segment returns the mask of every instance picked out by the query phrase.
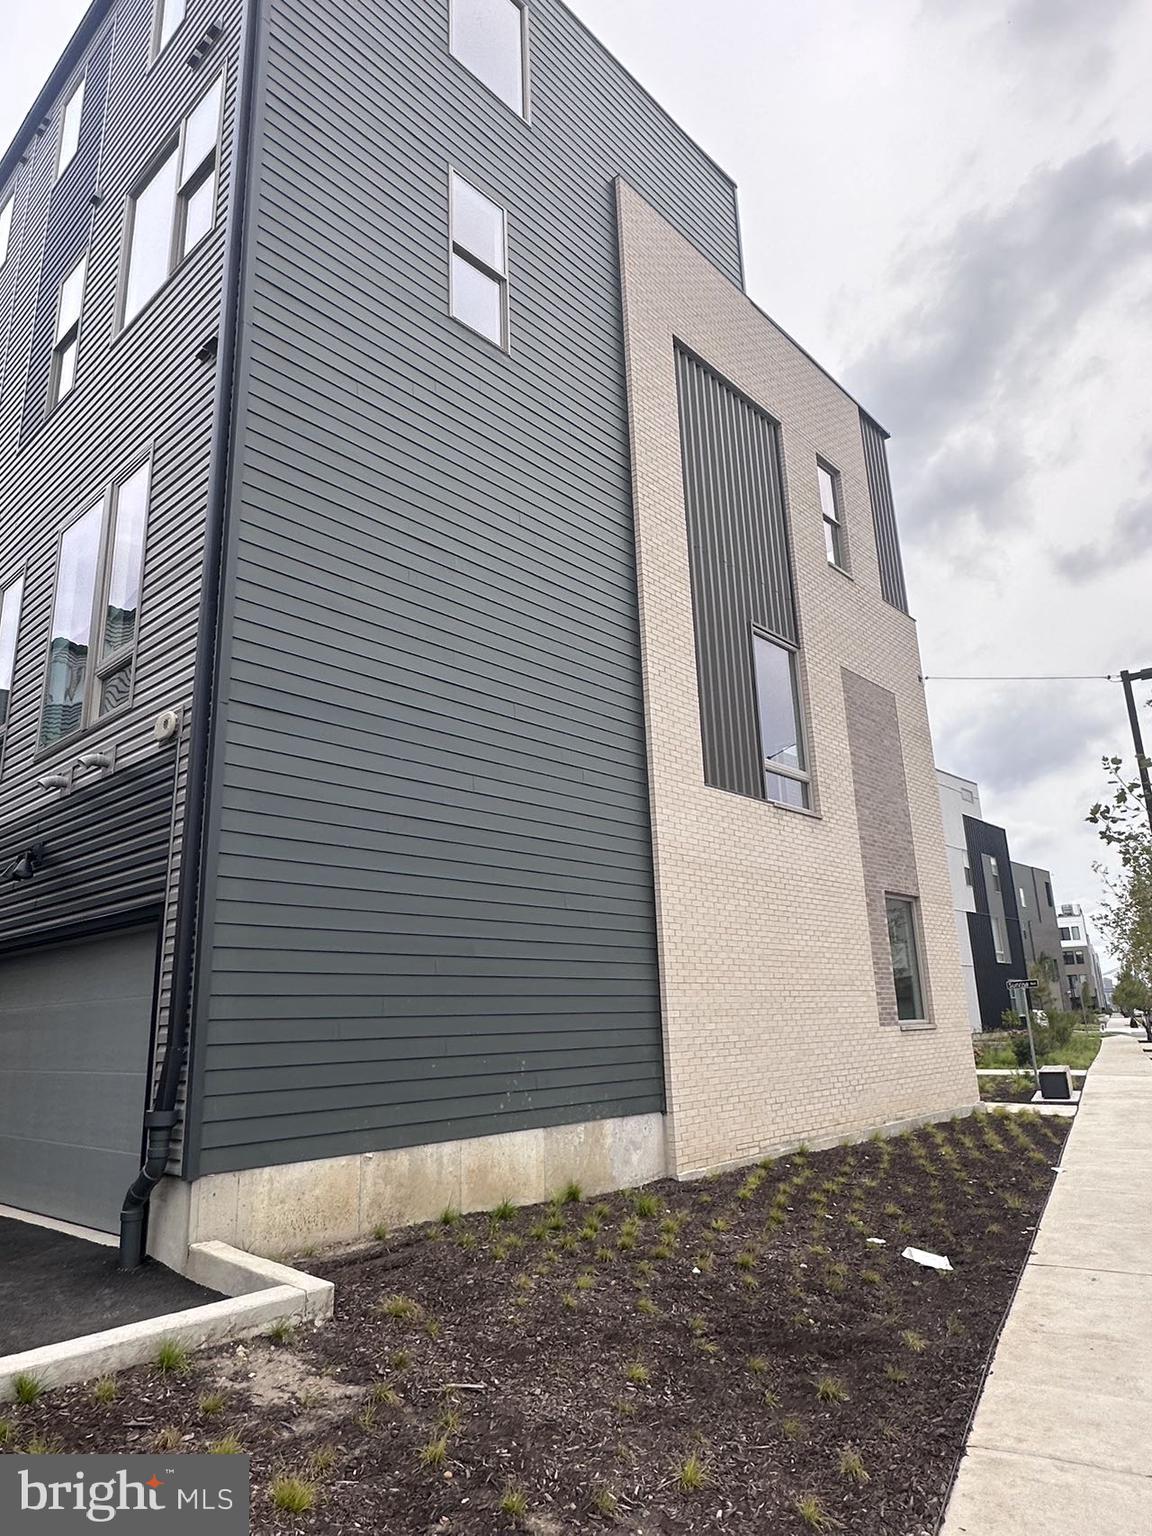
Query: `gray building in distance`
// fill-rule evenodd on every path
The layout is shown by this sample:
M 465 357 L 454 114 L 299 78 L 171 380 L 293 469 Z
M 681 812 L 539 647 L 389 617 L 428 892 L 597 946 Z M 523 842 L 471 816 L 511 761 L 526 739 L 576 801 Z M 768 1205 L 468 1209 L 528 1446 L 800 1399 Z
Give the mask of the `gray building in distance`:
M 547 1194 L 572 1177 L 596 1189 L 750 1159 L 778 1144 L 968 1104 L 975 1097 L 914 630 L 907 608 L 882 429 L 746 297 L 734 185 L 557 0 L 375 0 L 343 7 L 279 0 L 95 0 L 0 165 L 0 1203 L 109 1231 L 132 1258 L 152 1191 L 149 1248 L 179 1264 L 190 1239 L 218 1237 L 267 1253 L 359 1236 L 377 1223 Z M 809 1012 L 818 994 L 827 1035 L 814 1044 Z
M 1030 974 L 1040 977 L 1044 981 L 1049 1003 L 1056 1008 L 1062 1008 L 1064 1001 L 1064 985 L 1062 975 L 1062 944 L 1050 873 L 1046 870 L 1013 862 L 1011 868 L 1017 896 L 1017 903 L 1025 956 Z

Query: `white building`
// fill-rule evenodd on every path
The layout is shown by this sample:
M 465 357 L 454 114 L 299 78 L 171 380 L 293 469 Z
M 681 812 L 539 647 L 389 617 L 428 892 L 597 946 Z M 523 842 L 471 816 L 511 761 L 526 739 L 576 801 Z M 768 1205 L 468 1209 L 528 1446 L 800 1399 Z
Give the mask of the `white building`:
M 1063 974 L 1061 980 L 1061 988 L 1065 1006 L 1080 1007 L 1086 992 L 1098 1007 L 1105 1007 L 1111 993 L 1105 982 L 1097 952 L 1091 940 L 1090 930 L 1083 907 L 1077 903 L 1062 903 L 1059 908 L 1059 928 L 1062 950 Z

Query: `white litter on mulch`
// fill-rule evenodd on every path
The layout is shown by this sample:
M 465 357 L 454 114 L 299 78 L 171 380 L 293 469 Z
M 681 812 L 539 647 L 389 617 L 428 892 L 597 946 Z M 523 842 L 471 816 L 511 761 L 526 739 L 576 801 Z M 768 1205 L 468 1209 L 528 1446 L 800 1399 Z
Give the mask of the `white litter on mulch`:
M 865 1240 L 870 1244 L 882 1246 L 886 1245 L 886 1240 L 876 1237 L 870 1237 Z
M 943 1271 L 951 1271 L 953 1267 L 947 1257 L 911 1247 L 906 1247 L 900 1256 L 923 1266 Z

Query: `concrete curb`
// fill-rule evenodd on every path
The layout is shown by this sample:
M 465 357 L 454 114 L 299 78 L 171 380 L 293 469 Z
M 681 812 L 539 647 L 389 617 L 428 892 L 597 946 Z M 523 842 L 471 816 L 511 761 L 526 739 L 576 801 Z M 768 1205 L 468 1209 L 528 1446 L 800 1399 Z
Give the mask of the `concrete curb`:
M 274 1323 L 289 1319 L 318 1322 L 332 1314 L 334 1291 L 332 1283 L 262 1259 L 219 1242 L 192 1245 L 184 1272 L 197 1283 L 226 1293 L 226 1299 L 140 1321 L 109 1330 L 0 1357 L 0 1402 L 15 1398 L 15 1379 L 22 1374 L 34 1377 L 42 1388 L 60 1387 L 154 1361 L 162 1343 L 172 1341 L 192 1350 L 263 1332 Z

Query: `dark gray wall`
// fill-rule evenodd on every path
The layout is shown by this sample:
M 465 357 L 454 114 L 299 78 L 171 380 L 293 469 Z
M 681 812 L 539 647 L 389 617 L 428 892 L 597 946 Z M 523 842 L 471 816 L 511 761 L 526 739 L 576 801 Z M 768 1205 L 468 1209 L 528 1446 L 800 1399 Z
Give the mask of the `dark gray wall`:
M 680 422 L 705 782 L 711 786 L 764 799 L 764 763 L 758 723 L 752 650 L 754 626 L 796 644 L 797 627 L 776 424 L 716 374 L 680 347 L 676 349 Z
M 908 613 L 908 602 L 887 458 L 886 433 L 862 411 L 860 417 L 862 438 L 874 523 L 881 593 L 886 602 Z
M 1062 999 L 1062 961 L 1058 919 L 1049 870 L 1012 863 L 1012 871 L 1017 900 L 1025 959 L 1030 969 L 1043 954 L 1052 961 L 1054 975 L 1050 983 L 1058 1007 Z
M 318 7 L 303 0 L 272 0 L 266 7 L 247 309 L 212 805 L 212 840 L 195 1034 L 190 1170 L 207 1172 L 661 1109 L 662 1069 L 613 179 L 623 173 L 736 282 L 741 274 L 733 187 L 555 0 L 532 5 L 532 123 L 521 122 L 447 53 L 447 2 Z M 506 356 L 448 316 L 448 163 L 509 210 L 512 351 Z
M 964 821 L 976 908 L 968 917 L 976 984 L 983 1030 L 1001 1029 L 1003 1013 L 1012 1006 L 1007 980 L 1024 978 L 1027 972 L 1015 891 L 1008 877 L 1012 865 L 1004 829 L 976 818 L 965 816 Z M 998 961 L 990 915 L 993 910 L 1003 911 L 1009 955 L 1007 963 Z M 1001 892 L 989 891 L 985 875 L 985 857 L 996 857 L 1001 875 Z
M 153 744 L 151 723 L 160 710 L 183 707 L 191 690 L 216 368 L 196 355 L 218 324 L 224 217 L 230 185 L 230 144 L 242 0 L 190 0 L 184 29 L 160 60 L 151 63 L 153 0 L 95 5 L 41 104 L 43 115 L 5 157 L 0 202 L 15 188 L 16 200 L 9 256 L 0 277 L 0 583 L 23 570 L 25 583 L 8 729 L 0 753 L 0 864 L 34 835 L 48 839 L 51 863 L 25 891 L 0 884 L 0 944 L 47 936 L 68 927 L 122 921 L 129 909 L 150 909 L 163 900 L 169 869 L 176 749 Z M 152 479 L 133 697 L 128 712 L 97 724 L 82 738 L 36 753 L 60 528 L 99 497 L 112 478 L 151 449 Z M 126 332 L 115 330 L 128 197 L 159 147 L 220 68 L 228 69 L 217 227 Z M 88 264 L 76 387 L 52 414 L 46 413 L 49 362 L 59 281 L 86 247 Z M 59 181 L 54 178 L 62 107 L 81 72 L 87 73 L 79 151 Z M 74 791 L 64 799 L 37 781 L 96 749 L 117 752 L 115 775 L 78 774 Z M 208 60 L 196 70 L 188 65 L 192 46 L 214 20 L 224 33 Z

